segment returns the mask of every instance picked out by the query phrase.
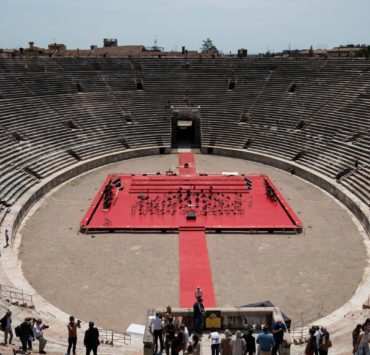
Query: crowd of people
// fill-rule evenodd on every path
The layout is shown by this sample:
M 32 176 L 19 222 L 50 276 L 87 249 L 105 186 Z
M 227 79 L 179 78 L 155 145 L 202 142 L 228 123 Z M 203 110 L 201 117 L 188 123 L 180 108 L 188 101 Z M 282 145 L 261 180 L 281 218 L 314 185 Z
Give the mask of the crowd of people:
M 22 353 L 26 353 L 30 350 L 31 352 L 33 348 L 33 342 L 37 340 L 40 354 L 46 354 L 45 348 L 47 341 L 44 337 L 43 331 L 49 327 L 44 324 L 42 320 L 29 317 L 26 317 L 23 322 L 14 328 L 14 332 L 16 337 L 18 337 L 21 343 L 21 346 L 19 350 L 13 349 L 12 348 L 13 354 Z M 0 321 L 1 329 L 4 333 L 4 345 L 8 346 L 8 340 L 10 345 L 15 345 L 12 343 L 14 336 L 12 326 L 12 315 L 11 311 L 7 311 L 3 318 L 2 317 Z
M 209 336 L 211 339 L 211 347 L 212 355 L 216 355 L 220 354 L 225 355 L 252 355 L 257 353 L 257 348 L 260 355 L 274 355 L 281 354 L 281 345 L 283 342 L 284 334 L 287 330 L 285 325 L 279 318 L 272 326 L 271 333 L 267 325 L 262 327 L 262 331 L 256 336 L 254 336 L 254 327 L 247 324 L 244 331 L 237 330 L 235 333 L 235 337 L 233 337 L 231 331 L 227 329 L 224 332 L 224 336 L 221 340 L 220 334 L 216 330 L 212 330 Z
M 306 345 L 305 352 L 306 355 L 327 355 L 329 350 L 332 345 L 330 338 L 330 335 L 326 328 L 322 326 L 323 327 L 316 326 L 312 326 L 309 330 L 309 337 Z
M 171 307 L 167 306 L 166 311 L 162 314 L 157 312 L 155 316 L 151 321 L 150 330 L 153 336 L 155 354 L 164 352 L 169 355 L 186 354 L 200 355 L 200 343 L 204 327 L 204 322 L 206 314 L 203 302 L 203 293 L 200 287 L 197 287 L 194 294 L 196 300 L 193 306 L 193 331 L 192 335 L 185 324 L 180 324 L 178 320 L 174 316 Z M 278 319 L 273 325 L 270 333 L 268 326 L 264 326 L 261 333 L 256 336 L 253 335 L 255 329 L 247 324 L 244 332 L 237 330 L 234 337 L 230 330 L 226 329 L 222 337 L 216 328 L 211 330 L 208 336 L 211 342 L 211 351 L 212 355 L 254 355 L 258 346 L 260 355 L 275 355 L 280 354 L 280 348 L 284 338 L 284 334 L 287 330 L 286 326 L 282 319 Z
M 174 315 L 169 305 L 163 315 L 158 311 L 151 321 L 150 330 L 153 336 L 155 353 L 165 353 L 169 355 L 188 354 L 200 355 L 201 349 L 201 341 L 206 313 L 203 303 L 202 290 L 198 287 L 194 293 L 196 300 L 193 306 L 193 325 L 191 334 L 185 323 L 179 324 L 178 320 Z M 227 328 L 222 336 L 217 329 L 211 329 L 208 335 L 212 355 L 252 355 L 258 353 L 262 355 L 281 355 L 281 348 L 284 338 L 284 333 L 288 331 L 282 319 L 277 319 L 270 330 L 266 325 L 259 329 L 258 335 L 254 335 L 255 329 L 252 325 L 246 325 L 243 331 L 237 330 L 234 336 Z M 29 317 L 25 318 L 23 322 L 14 328 L 13 334 L 12 312 L 8 311 L 0 320 L 0 328 L 4 333 L 4 345 L 14 345 L 13 341 L 14 335 L 19 338 L 22 346 L 18 349 L 12 349 L 13 354 L 26 354 L 33 349 L 33 342 L 37 340 L 39 353 L 46 354 L 45 348 L 47 343 L 43 332 L 50 327 L 44 324 L 42 320 Z M 332 345 L 329 333 L 325 327 L 312 326 L 309 330 L 309 336 L 305 349 L 305 355 L 327 355 L 329 349 Z M 358 324 L 353 331 L 353 353 L 357 355 L 370 355 L 370 317 L 362 324 Z M 89 322 L 88 328 L 85 332 L 84 339 L 84 345 L 86 349 L 86 355 L 96 355 L 100 344 L 98 331 L 93 322 Z M 76 355 L 77 336 L 78 330 L 81 326 L 81 321 L 71 316 L 67 325 L 68 337 L 68 346 L 66 355 Z
M 212 355 L 251 355 L 255 354 L 258 346 L 260 355 L 275 355 L 280 354 L 280 347 L 283 342 L 284 334 L 287 330 L 284 323 L 279 320 L 272 327 L 272 331 L 266 326 L 262 327 L 262 332 L 255 337 L 253 326 L 247 326 L 244 331 L 237 330 L 234 336 L 228 328 L 224 332 L 223 336 L 215 329 L 212 328 L 208 336 L 211 342 L 211 351 Z M 163 316 L 158 311 L 151 323 L 151 329 L 154 340 L 154 353 L 165 353 L 171 355 L 176 355 L 180 353 L 200 355 L 200 346 L 201 334 L 194 332 L 191 337 L 188 329 L 185 324 L 175 324 L 170 305 Z
M 14 334 L 13 332 L 12 311 L 7 311 L 5 315 L 0 320 L 0 328 L 4 333 L 4 345 L 15 345 L 13 342 L 14 335 L 19 338 L 21 345 L 19 349 L 13 348 L 13 354 L 29 354 L 33 349 L 33 342 L 38 341 L 38 350 L 40 354 L 46 354 L 45 348 L 47 343 L 47 341 L 44 336 L 44 331 L 50 327 L 43 323 L 42 319 L 37 319 L 30 317 L 26 317 L 23 322 L 14 328 Z M 92 355 L 97 355 L 98 346 L 100 345 L 98 329 L 94 326 L 94 322 L 89 322 L 88 328 L 85 332 L 84 339 L 84 345 L 86 349 L 86 355 L 94 354 Z M 81 328 L 81 320 L 75 320 L 74 316 L 71 316 L 67 325 L 68 345 L 66 355 L 76 355 L 77 337 L 78 328 Z

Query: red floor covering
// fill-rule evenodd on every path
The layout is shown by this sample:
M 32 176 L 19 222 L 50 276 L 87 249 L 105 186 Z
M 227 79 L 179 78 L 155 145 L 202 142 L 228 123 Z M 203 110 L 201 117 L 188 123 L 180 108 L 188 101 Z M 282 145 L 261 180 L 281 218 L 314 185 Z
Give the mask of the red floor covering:
M 204 228 L 190 230 L 180 228 L 179 233 L 179 247 L 180 269 L 180 307 L 192 307 L 195 301 L 195 291 L 197 286 L 201 287 L 203 294 L 204 307 L 215 307 L 216 305 L 209 259 L 208 254 L 206 238 Z
M 81 230 L 87 227 L 89 231 L 108 230 L 178 230 L 178 226 L 203 226 L 208 230 L 218 229 L 223 230 L 295 230 L 300 228 L 301 222 L 274 185 L 267 177 L 259 175 L 249 175 L 227 176 L 220 175 L 192 176 L 185 175 L 169 176 L 163 175 L 114 175 L 108 176 L 81 223 Z M 104 190 L 107 184 L 112 184 L 112 198 L 110 208 L 104 208 Z M 278 199 L 273 201 L 266 194 L 265 179 L 272 186 Z M 193 212 L 196 216 L 196 221 L 187 219 L 188 214 Z M 120 189 L 111 182 L 118 178 L 121 185 Z M 253 186 L 249 189 L 246 184 L 247 179 Z
M 179 171 L 180 175 L 185 176 L 193 176 L 196 174 L 196 170 L 194 157 L 193 153 L 189 152 L 190 153 L 184 152 L 183 153 L 179 153 Z M 186 168 L 185 166 L 187 163 L 188 167 Z

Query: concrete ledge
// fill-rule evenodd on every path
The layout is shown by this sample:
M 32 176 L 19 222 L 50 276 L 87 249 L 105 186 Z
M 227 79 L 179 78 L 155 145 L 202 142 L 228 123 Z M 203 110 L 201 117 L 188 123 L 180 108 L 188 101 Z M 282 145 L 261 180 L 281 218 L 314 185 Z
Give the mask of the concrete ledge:
M 262 153 L 252 151 L 219 147 L 202 147 L 202 153 L 209 154 L 212 150 L 212 154 L 254 161 L 275 167 L 282 170 L 289 172 L 323 189 L 333 196 L 346 206 L 356 217 L 364 227 L 368 235 L 370 235 L 370 216 L 369 207 L 356 196 L 334 180 L 327 177 L 320 173 L 291 161 L 275 157 Z

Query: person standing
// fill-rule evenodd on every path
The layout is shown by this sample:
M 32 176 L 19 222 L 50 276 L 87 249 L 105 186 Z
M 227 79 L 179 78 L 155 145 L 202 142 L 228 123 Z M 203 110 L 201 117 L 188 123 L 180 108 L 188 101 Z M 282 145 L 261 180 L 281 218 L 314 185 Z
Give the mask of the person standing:
M 366 355 L 370 354 L 369 341 L 370 343 L 370 328 L 369 326 L 365 326 L 364 330 L 362 331 L 358 337 L 356 345 L 354 350 L 356 354 Z
M 212 355 L 219 355 L 220 337 L 219 333 L 214 329 L 212 329 L 210 334 L 208 338 L 212 339 L 211 340 L 211 351 Z
M 81 322 L 79 319 L 76 323 L 74 316 L 70 316 L 69 321 L 67 325 L 68 333 L 68 344 L 67 355 L 71 355 L 70 354 L 72 348 L 73 355 L 76 355 L 77 334 L 77 328 L 81 328 Z
M 162 352 L 164 348 L 163 341 L 163 329 L 161 316 L 159 312 L 156 312 L 156 315 L 154 319 L 152 319 L 151 325 L 151 329 L 153 333 L 154 339 L 155 348 L 155 352 L 159 351 L 158 350 L 158 340 L 159 338 L 160 346 L 160 351 Z
M 84 338 L 84 344 L 86 348 L 86 355 L 90 355 L 91 351 L 93 351 L 93 355 L 97 355 L 97 351 L 98 347 L 100 344 L 99 337 L 99 333 L 98 329 L 94 326 L 94 322 L 90 321 L 89 324 L 89 328 L 86 330 Z
M 288 330 L 287 329 L 285 325 L 280 318 L 276 321 L 277 322 L 273 324 L 272 329 L 273 336 L 275 343 L 274 347 L 272 349 L 272 355 L 277 355 L 278 351 L 280 355 L 280 347 L 283 342 L 284 337 L 284 333 Z
M 246 342 L 246 354 L 249 355 L 253 355 L 256 351 L 256 345 L 255 341 L 256 341 L 253 335 L 253 328 L 248 328 L 244 334 L 243 332 L 243 337 Z
M 204 322 L 205 311 L 203 303 L 202 298 L 198 298 L 196 302 L 194 303 L 193 308 L 194 333 L 195 332 L 196 333 L 200 336 L 201 335 L 203 330 Z
M 320 338 L 319 351 L 319 355 L 327 355 L 328 353 L 328 349 L 332 346 L 329 333 L 325 327 L 321 327 L 320 330 Z
M 361 332 L 362 326 L 361 324 L 357 324 L 355 328 L 352 333 L 352 339 L 353 349 L 355 349 L 355 346 L 356 348 L 358 338 Z M 353 350 L 353 353 L 355 353 L 355 350 Z
M 269 327 L 265 326 L 263 328 L 263 332 L 259 334 L 256 341 L 260 346 L 260 355 L 271 355 L 272 351 L 273 346 L 274 348 L 275 343 L 274 338 L 272 334 L 268 332 L 268 328 Z
M 9 245 L 9 233 L 7 229 L 5 231 L 5 240 L 6 244 L 5 247 L 8 247 Z
M 231 333 L 229 329 L 227 329 L 224 331 L 225 337 L 221 339 L 220 348 L 221 355 L 232 355 L 231 337 Z
M 320 335 L 320 330 L 319 326 L 314 326 L 312 327 L 315 331 L 314 335 L 316 340 L 316 348 L 314 352 L 315 355 L 319 355 L 319 351 Z
M 243 355 L 245 351 L 246 347 L 246 343 L 244 339 L 242 338 L 242 334 L 240 330 L 238 330 L 235 335 L 235 339 L 232 339 L 231 341 L 232 351 L 232 355 Z
M 20 339 L 22 346 L 22 351 L 25 352 L 27 351 L 28 340 L 29 340 L 31 336 L 33 339 L 34 334 L 32 328 L 32 318 L 27 318 L 14 330 L 16 330 L 16 334 Z
M 9 344 L 13 345 L 12 344 L 13 337 L 12 324 L 12 320 L 11 318 L 12 312 L 8 310 L 5 315 L 0 321 L 1 328 L 4 332 L 4 344 L 7 345 L 8 341 L 8 335 L 9 337 Z
M 165 342 L 165 346 L 166 354 L 170 354 L 170 348 L 172 352 L 173 341 L 175 337 L 175 333 L 176 331 L 175 327 L 173 323 L 173 318 L 171 317 L 172 318 L 168 318 L 168 322 L 165 326 L 164 330 Z
M 306 345 L 305 352 L 306 355 L 311 355 L 315 354 L 316 350 L 317 352 L 318 350 L 317 342 L 315 334 L 316 330 L 313 326 L 309 330 L 309 338 Z

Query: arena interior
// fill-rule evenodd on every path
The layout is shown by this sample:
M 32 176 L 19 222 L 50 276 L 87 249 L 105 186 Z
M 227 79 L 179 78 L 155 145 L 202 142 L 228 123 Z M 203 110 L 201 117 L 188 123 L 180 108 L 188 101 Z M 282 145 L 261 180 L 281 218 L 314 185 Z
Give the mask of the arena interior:
M 48 346 L 58 354 L 65 345 L 65 324 L 70 313 L 83 320 L 83 327 L 91 318 L 99 326 L 107 341 L 123 335 L 131 323 L 145 325 L 148 309 L 180 305 L 178 233 L 143 232 L 80 233 L 80 222 L 105 179 L 111 173 L 133 174 L 179 172 L 178 153 L 184 151 L 193 151 L 197 173 L 233 172 L 268 175 L 303 223 L 301 233 L 238 231 L 206 234 L 216 307 L 235 307 L 269 300 L 292 319 L 291 339 L 299 338 L 311 324 L 325 325 L 330 330 L 333 344 L 330 354 L 352 353 L 351 332 L 354 326 L 369 316 L 370 272 L 368 265 L 370 222 L 370 61 L 359 59 L 200 58 L 0 58 L 0 223 L 2 242 L 8 229 L 11 245 L 1 250 L 0 284 L 2 309 L 11 308 L 16 319 L 29 315 L 43 318 L 50 325 Z M 125 343 L 119 341 L 101 346 L 101 354 L 142 353 L 142 343 L 131 339 Z M 290 354 L 302 354 L 305 346 L 293 342 Z

